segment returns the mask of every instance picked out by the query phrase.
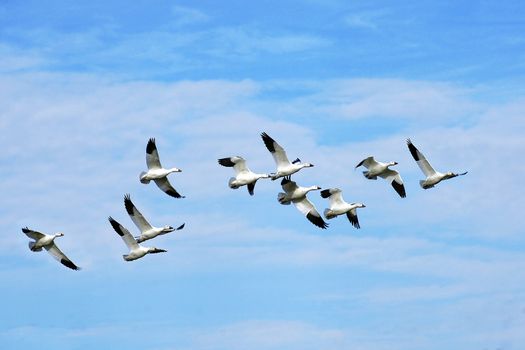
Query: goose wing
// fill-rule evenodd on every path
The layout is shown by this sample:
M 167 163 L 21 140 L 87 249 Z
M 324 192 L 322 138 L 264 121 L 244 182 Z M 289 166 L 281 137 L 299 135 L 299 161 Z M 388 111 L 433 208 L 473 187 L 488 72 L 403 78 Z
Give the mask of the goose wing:
M 119 235 L 123 240 L 128 248 L 132 250 L 139 248 L 139 246 L 136 240 L 135 239 L 125 227 L 124 227 L 110 216 L 108 219 L 114 229 Z
M 378 175 L 387 181 L 390 182 L 395 191 L 398 193 L 400 197 L 405 198 L 406 194 L 404 186 L 403 181 L 400 175 L 397 171 L 390 169 L 386 169 L 385 171 Z
M 271 153 L 278 167 L 289 165 L 290 163 L 286 154 L 285 150 L 272 138 L 267 134 L 264 131 L 261 135 L 263 141 L 267 148 Z
M 296 183 L 296 182 L 291 180 L 291 176 L 286 176 L 282 179 L 281 184 L 281 185 L 283 189 L 286 193 L 293 193 L 298 187 Z
M 41 238 L 45 236 L 46 235 L 42 233 L 37 231 L 32 230 L 27 227 L 23 228 L 22 227 L 22 232 L 27 236 L 35 240 L 39 240 Z
M 295 206 L 299 211 L 305 215 L 308 220 L 315 225 L 320 228 L 325 229 L 328 227 L 328 223 L 324 221 L 319 213 L 311 202 L 305 197 L 301 199 L 293 202 Z
M 44 246 L 45 249 L 57 260 L 62 264 L 67 267 L 74 270 L 81 270 L 79 269 L 81 268 L 76 265 L 59 249 L 54 242 L 52 244 Z
M 357 212 L 355 208 L 354 208 L 345 213 L 349 221 L 352 225 L 353 226 L 358 229 L 360 228 L 360 226 L 357 215 Z
M 249 169 L 247 168 L 245 159 L 241 157 L 237 156 L 233 157 L 225 158 L 218 159 L 218 163 L 223 166 L 228 167 L 233 167 L 236 174 L 243 172 L 249 171 Z
M 375 160 L 373 156 L 370 156 L 365 159 L 364 159 L 354 167 L 357 168 L 360 166 L 364 166 L 368 169 L 372 166 L 379 164 L 375 161 Z
M 413 157 L 424 174 L 427 177 L 434 175 L 436 172 L 432 167 L 425 157 L 412 143 L 410 139 L 407 140 L 407 145 Z
M 146 161 L 148 169 L 158 169 L 162 168 L 159 157 L 158 152 L 156 147 L 155 138 L 150 138 L 147 144 L 146 151 Z
M 143 216 L 141 213 L 135 206 L 131 200 L 129 194 L 127 194 L 124 198 L 124 202 L 126 210 L 129 215 L 131 219 L 137 227 L 141 232 L 142 233 L 148 230 L 152 229 L 152 227 L 149 223 Z
M 249 184 L 248 182 L 247 187 L 249 194 L 253 196 L 254 194 L 254 190 L 256 182 L 256 181 L 250 183 Z
M 185 196 L 183 196 L 177 192 L 166 177 L 158 179 L 154 180 L 157 186 L 163 191 L 167 194 L 175 198 L 185 198 Z
M 321 197 L 330 199 L 329 200 L 330 206 L 331 209 L 335 206 L 341 205 L 345 203 L 342 196 L 342 192 L 340 189 L 336 188 L 330 188 L 321 191 Z

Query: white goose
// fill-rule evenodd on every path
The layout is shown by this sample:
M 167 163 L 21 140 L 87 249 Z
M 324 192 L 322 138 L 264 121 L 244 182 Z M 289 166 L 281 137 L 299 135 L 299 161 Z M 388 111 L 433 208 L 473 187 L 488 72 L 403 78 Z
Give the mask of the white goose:
M 181 196 L 173 187 L 167 179 L 167 175 L 174 172 L 180 172 L 183 170 L 176 168 L 171 168 L 167 169 L 163 168 L 160 162 L 159 157 L 154 138 L 150 138 L 147 144 L 146 151 L 146 160 L 148 171 L 146 172 L 141 172 L 140 177 L 140 182 L 144 184 L 148 184 L 152 179 L 160 189 L 169 195 L 176 198 L 184 198 L 184 196 Z
M 185 224 L 183 224 L 176 228 L 168 225 L 161 227 L 154 227 L 149 223 L 135 206 L 131 200 L 128 193 L 124 198 L 124 202 L 126 210 L 129 215 L 131 219 L 137 227 L 141 232 L 141 236 L 135 237 L 137 244 L 153 238 L 157 236 L 166 234 L 184 228 Z
M 296 182 L 291 180 L 290 176 L 285 176 L 281 182 L 281 185 L 285 193 L 281 192 L 278 195 L 278 200 L 279 204 L 288 205 L 292 202 L 298 210 L 305 215 L 308 220 L 315 225 L 323 229 L 327 229 L 328 225 L 322 218 L 312 203 L 306 197 L 307 193 L 313 190 L 319 190 L 322 188 L 318 186 L 303 187 L 297 186 Z
M 359 229 L 360 225 L 358 220 L 357 213 L 356 209 L 367 207 L 361 203 L 350 203 L 345 202 L 342 196 L 342 191 L 338 188 L 330 188 L 321 191 L 320 193 L 323 198 L 329 198 L 330 207 L 324 210 L 324 215 L 326 219 L 331 219 L 343 214 L 345 214 L 350 222 L 355 228 Z
M 261 178 L 270 178 L 270 175 L 266 174 L 258 174 L 251 171 L 246 165 L 245 159 L 239 156 L 235 156 L 233 157 L 217 159 L 219 164 L 225 167 L 233 167 L 235 173 L 235 177 L 230 177 L 228 184 L 231 189 L 236 189 L 242 186 L 246 185 L 250 195 L 254 195 L 254 188 L 257 180 Z
M 388 163 L 379 162 L 375 160 L 373 156 L 369 156 L 369 157 L 361 161 L 355 168 L 362 166 L 366 167 L 369 170 L 363 171 L 363 175 L 368 179 L 376 180 L 378 176 L 390 182 L 395 191 L 399 194 L 400 197 L 405 198 L 406 194 L 403 182 L 400 174 L 396 171 L 388 168 L 391 166 L 397 165 L 399 163 L 393 161 Z
M 67 267 L 74 270 L 80 270 L 80 267 L 76 266 L 56 245 L 54 242 L 55 238 L 64 236 L 64 234 L 60 232 L 56 234 L 52 235 L 44 234 L 40 232 L 34 231 L 26 227 L 22 228 L 22 232 L 30 238 L 35 240 L 28 243 L 30 251 L 36 252 L 40 251 L 44 248 L 56 259 L 62 264 Z
M 411 154 L 426 177 L 426 179 L 419 181 L 420 186 L 424 189 L 428 189 L 433 187 L 440 182 L 444 180 L 464 175 L 468 173 L 467 171 L 462 173 L 455 173 L 451 172 L 443 173 L 435 171 L 425 157 L 412 143 L 410 139 L 407 139 L 407 144 Z
M 115 220 L 111 216 L 108 219 L 114 229 L 121 237 L 125 243 L 128 248 L 130 249 L 130 253 L 126 255 L 123 255 L 123 259 L 127 261 L 132 261 L 141 258 L 147 254 L 152 254 L 156 253 L 167 252 L 166 250 L 160 249 L 153 247 L 146 247 L 140 246 L 128 230 Z
M 261 134 L 263 141 L 267 148 L 271 153 L 277 166 L 276 174 L 271 174 L 271 179 L 274 180 L 281 177 L 287 176 L 293 174 L 306 167 L 313 167 L 314 165 L 310 163 L 301 163 L 299 157 L 292 162 L 289 161 L 285 151 L 278 143 L 265 132 Z

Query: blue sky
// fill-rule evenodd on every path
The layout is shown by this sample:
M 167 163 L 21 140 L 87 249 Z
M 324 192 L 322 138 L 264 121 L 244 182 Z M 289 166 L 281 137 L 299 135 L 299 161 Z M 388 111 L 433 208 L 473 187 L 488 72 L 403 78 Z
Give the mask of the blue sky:
M 518 161 L 524 152 L 525 4 L 518 1 L 458 1 L 444 5 L 429 1 L 376 1 L 300 0 L 259 2 L 215 1 L 94 1 L 82 4 L 71 1 L 9 1 L 0 3 L 0 130 L 2 134 L 0 228 L 2 235 L 0 273 L 2 280 L 0 339 L 2 350 L 19 348 L 199 350 L 348 349 L 362 350 L 521 349 L 525 346 L 525 249 L 522 187 L 518 179 L 525 169 Z M 313 226 L 294 208 L 277 204 L 276 197 L 281 188 L 277 182 L 259 181 L 251 198 L 244 188 L 235 191 L 226 187 L 231 171 L 218 165 L 217 158 L 241 154 L 255 172 L 273 172 L 274 164 L 259 135 L 263 130 L 276 139 L 290 154 L 317 165 L 294 176 L 299 185 L 342 188 L 345 199 L 367 204 L 359 213 L 361 230 L 354 229 L 344 218 L 333 219 L 325 232 Z M 124 210 L 123 197 L 126 192 L 154 225 L 187 223 L 183 231 L 157 238 L 152 244 L 169 251 L 133 262 L 121 260 L 127 249 L 106 220 L 110 215 L 134 232 L 134 226 Z M 186 198 L 178 201 L 137 180 L 145 165 L 145 148 L 148 138 L 155 137 L 163 163 L 184 169 L 169 179 Z M 370 154 L 383 161 L 395 160 L 406 184 L 407 198 L 401 200 L 385 182 L 366 180 L 353 166 Z M 65 232 L 56 242 L 83 271 L 75 272 L 64 268 L 45 253 L 31 253 L 20 228 L 25 226 L 48 233 Z M 447 181 L 427 192 L 418 187 L 422 176 L 404 144 L 409 136 L 438 170 L 469 171 L 467 176 Z M 316 192 L 309 196 L 320 212 L 328 205 Z

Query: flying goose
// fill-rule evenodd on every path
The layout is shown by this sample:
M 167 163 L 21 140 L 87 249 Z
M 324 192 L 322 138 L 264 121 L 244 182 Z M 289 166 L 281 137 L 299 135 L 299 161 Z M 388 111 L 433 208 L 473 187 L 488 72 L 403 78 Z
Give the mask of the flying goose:
M 301 163 L 300 159 L 298 158 L 291 162 L 288 159 L 285 150 L 272 138 L 264 131 L 261 135 L 263 141 L 267 148 L 271 153 L 277 166 L 276 174 L 271 174 L 271 179 L 274 180 L 281 177 L 287 176 L 293 174 L 306 167 L 312 167 L 315 165 L 308 163 Z
M 339 215 L 345 214 L 350 222 L 355 228 L 359 229 L 360 225 L 358 220 L 356 208 L 362 208 L 367 207 L 361 203 L 350 203 L 345 202 L 342 196 L 342 191 L 338 188 L 328 188 L 330 189 L 325 189 L 320 192 L 322 198 L 329 198 L 330 207 L 324 210 L 324 215 L 326 219 L 330 219 L 334 218 Z
M 291 176 L 286 176 L 281 180 L 281 185 L 285 193 L 281 192 L 278 195 L 278 202 L 283 205 L 288 205 L 292 202 L 298 210 L 305 215 L 308 220 L 315 225 L 323 229 L 327 229 L 328 225 L 322 218 L 312 203 L 306 197 L 307 193 L 313 190 L 319 190 L 322 188 L 318 186 L 303 187 L 297 186 L 296 182 L 291 180 Z
M 266 174 L 258 174 L 251 171 L 246 165 L 245 159 L 239 156 L 233 156 L 235 157 L 230 157 L 218 159 L 219 164 L 225 167 L 232 167 L 235 172 L 235 177 L 231 177 L 228 184 L 230 188 L 235 189 L 240 187 L 246 185 L 250 195 L 254 195 L 254 188 L 257 180 L 261 178 L 270 178 L 270 175 Z
M 119 223 L 110 216 L 108 219 L 114 229 L 121 237 L 127 246 L 130 250 L 130 253 L 126 255 L 123 255 L 123 259 L 127 261 L 132 261 L 141 258 L 147 254 L 152 254 L 156 253 L 167 252 L 166 250 L 160 249 L 153 247 L 146 247 L 140 246 L 130 232 Z
M 160 162 L 159 157 L 154 138 L 150 138 L 147 144 L 146 151 L 146 161 L 148 169 L 148 172 L 141 172 L 140 177 L 140 182 L 144 184 L 148 184 L 152 179 L 160 189 L 169 195 L 176 198 L 184 198 L 184 196 L 181 196 L 173 187 L 167 179 L 167 175 L 174 172 L 180 172 L 183 170 L 176 168 L 171 168 L 167 169 L 163 168 Z
M 55 238 L 64 236 L 64 234 L 60 232 L 53 235 L 44 234 L 40 232 L 34 231 L 26 227 L 22 228 L 22 232 L 27 236 L 36 241 L 31 241 L 28 243 L 30 251 L 36 252 L 40 251 L 44 248 L 56 259 L 62 264 L 67 267 L 74 270 L 80 270 L 80 267 L 76 266 L 57 246 L 54 242 Z
M 426 179 L 419 181 L 420 186 L 424 189 L 428 189 L 433 187 L 440 182 L 444 180 L 467 174 L 469 172 L 457 173 L 449 172 L 445 173 L 441 173 L 434 170 L 423 154 L 413 145 L 410 139 L 407 139 L 407 144 L 411 154 L 426 177 Z
M 392 186 L 399 195 L 400 197 L 405 198 L 406 194 L 403 182 L 401 177 L 398 172 L 388 168 L 391 166 L 397 165 L 399 163 L 393 161 L 388 163 L 379 162 L 375 160 L 373 156 L 370 156 L 362 161 L 354 167 L 357 168 L 363 166 L 369 170 L 363 171 L 363 175 L 368 179 L 376 180 L 378 176 L 390 182 Z
M 155 227 L 150 224 L 136 207 L 131 200 L 128 193 L 124 198 L 124 202 L 126 210 L 132 220 L 137 227 L 141 232 L 140 236 L 135 237 L 137 244 L 153 238 L 157 236 L 166 234 L 184 228 L 185 224 L 183 224 L 176 228 L 174 228 L 171 226 L 167 225 L 163 227 Z

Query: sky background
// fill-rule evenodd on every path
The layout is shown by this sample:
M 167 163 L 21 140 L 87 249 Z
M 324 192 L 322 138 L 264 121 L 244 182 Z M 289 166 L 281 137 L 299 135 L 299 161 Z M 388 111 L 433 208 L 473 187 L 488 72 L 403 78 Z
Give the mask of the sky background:
M 337 0 L 239 1 L 49 1 L 0 1 L 0 194 L 0 260 L 1 292 L 0 343 L 3 350 L 20 349 L 284 350 L 443 350 L 520 350 L 525 348 L 525 247 L 522 186 L 525 121 L 525 3 L 521 1 L 341 1 Z M 217 158 L 241 155 L 255 172 L 272 172 L 276 168 L 259 135 L 265 130 L 294 157 L 316 165 L 293 176 L 301 186 L 341 187 L 345 200 L 367 204 L 358 212 L 361 229 L 356 231 L 343 216 L 332 220 L 327 231 L 311 225 L 293 206 L 278 205 L 279 182 L 259 180 L 252 198 L 245 189 L 231 190 L 226 186 L 232 171 L 217 164 Z M 132 262 L 121 259 L 128 250 L 106 220 L 109 215 L 137 234 L 122 204 L 126 192 L 153 225 L 187 225 L 184 229 L 146 243 L 169 251 Z M 186 198 L 177 200 L 137 180 L 145 166 L 145 149 L 148 138 L 155 137 L 163 165 L 180 167 L 184 172 L 170 175 L 170 181 Z M 385 181 L 367 181 L 354 166 L 370 154 L 383 161 L 395 160 L 405 183 L 407 198 L 401 199 Z M 65 232 L 56 243 L 83 271 L 67 270 L 46 253 L 30 253 L 22 226 L 48 233 Z M 417 183 L 423 177 L 405 145 L 409 137 L 438 171 L 470 172 L 425 191 Z M 328 204 L 315 191 L 308 196 L 321 213 Z

